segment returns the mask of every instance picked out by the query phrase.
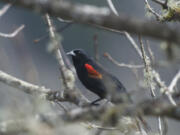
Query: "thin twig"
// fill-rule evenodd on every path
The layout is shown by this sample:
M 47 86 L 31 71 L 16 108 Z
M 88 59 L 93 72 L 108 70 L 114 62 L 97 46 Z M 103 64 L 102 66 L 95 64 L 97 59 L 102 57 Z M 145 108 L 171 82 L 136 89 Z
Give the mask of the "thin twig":
M 150 65 L 154 65 L 155 61 L 155 59 L 153 51 L 152 51 L 148 40 L 146 40 L 147 49 L 150 57 L 151 61 L 152 64 Z
M 154 2 L 160 5 L 165 9 L 169 8 L 168 7 L 167 2 L 167 0 L 166 1 L 158 0 L 151 0 Z
M 73 21 L 71 20 L 66 20 L 59 17 L 57 19 L 61 22 L 67 23 L 71 23 Z
M 121 31 L 121 33 L 125 35 L 128 40 L 130 41 L 133 46 L 137 51 L 140 56 L 141 56 L 140 50 L 139 49 L 137 45 L 134 40 L 129 33 L 125 31 Z M 115 15 L 119 16 L 119 15 L 113 3 L 112 4 L 112 0 L 107 0 L 107 2 L 111 10 Z
M 158 128 L 160 135 L 163 135 L 163 131 L 162 133 L 163 130 L 162 127 L 162 122 L 161 117 L 158 117 Z
M 90 122 L 86 123 L 81 123 L 84 125 L 88 128 L 94 128 L 104 130 L 120 130 L 120 129 L 113 127 L 104 127 L 90 123 Z
M 133 47 L 137 52 L 142 59 L 142 55 L 141 51 L 136 43 L 129 33 L 125 32 L 124 33 L 126 37 L 130 42 Z
M 67 107 L 60 102 L 56 101 L 58 102 L 56 102 L 67 114 L 69 110 L 68 111 Z
M 4 6 L 3 7 L 1 10 L 0 8 L 0 17 L 2 17 L 8 10 L 11 6 L 11 4 L 7 4 Z
M 160 14 L 156 13 L 150 5 L 148 1 L 149 0 L 144 0 L 145 4 L 147 7 L 147 8 L 151 14 L 152 13 L 154 16 L 155 14 L 156 19 L 159 21 L 162 17 Z
M 12 38 L 16 36 L 23 28 L 24 30 L 25 25 L 22 25 L 13 32 L 8 34 L 2 33 L 0 33 L 0 36 L 6 38 Z
M 107 2 L 110 8 L 115 15 L 119 16 L 119 15 L 113 3 L 112 4 L 112 0 L 107 0 Z
M 110 54 L 106 52 L 105 54 L 104 52 L 104 57 L 105 57 L 109 60 L 114 64 L 118 66 L 119 67 L 133 68 L 142 68 L 145 66 L 141 65 L 135 65 L 120 63 L 116 61 L 116 60 L 112 58 Z
M 175 75 L 170 84 L 168 88 L 168 91 L 172 93 L 173 91 L 174 93 L 174 87 L 175 87 L 177 83 L 180 78 L 180 69 L 176 75 Z
M 49 37 L 49 34 L 46 34 L 42 36 L 38 38 L 37 38 L 34 40 L 32 41 L 35 43 L 37 43 Z M 70 27 L 68 26 L 70 26 L 74 23 L 68 23 L 66 24 L 62 27 L 61 28 L 57 28 L 57 32 L 62 32 L 68 28 Z
M 171 93 L 172 93 L 175 91 L 173 90 L 175 86 L 176 85 L 178 80 L 179 80 L 180 76 L 180 69 L 178 72 L 172 80 L 168 88 L 166 88 L 166 90 L 164 92 L 168 97 L 171 103 L 175 106 L 177 106 L 177 105 L 174 99 L 173 98 Z

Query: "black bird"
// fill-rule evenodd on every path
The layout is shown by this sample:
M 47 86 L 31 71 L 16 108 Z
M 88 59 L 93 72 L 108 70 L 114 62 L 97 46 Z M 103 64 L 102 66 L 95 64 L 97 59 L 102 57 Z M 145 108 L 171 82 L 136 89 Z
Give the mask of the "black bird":
M 91 103 L 92 104 L 94 104 L 99 101 L 105 98 L 109 100 L 114 103 L 117 102 L 131 102 L 131 100 L 125 88 L 121 82 L 114 76 L 108 72 L 101 66 L 98 64 L 86 54 L 86 52 L 80 49 L 76 49 L 66 53 L 71 56 L 72 56 L 72 60 L 75 68 L 76 70 L 77 75 L 79 79 L 86 88 L 99 96 L 99 98 Z
M 130 97 L 122 83 L 114 76 L 108 72 L 101 66 L 95 62 L 82 50 L 80 49 L 76 49 L 67 53 L 67 54 L 72 56 L 72 60 L 77 73 L 77 75 L 79 79 L 86 88 L 99 96 L 101 98 L 99 98 L 91 103 L 93 105 L 98 105 L 95 103 L 105 98 L 109 99 L 109 95 L 110 97 L 110 101 L 114 103 L 121 103 L 128 102 L 132 103 L 132 101 Z M 138 115 L 138 117 L 143 124 L 143 127 L 144 125 L 146 131 L 150 131 L 150 128 L 146 121 L 140 116 L 142 115 Z

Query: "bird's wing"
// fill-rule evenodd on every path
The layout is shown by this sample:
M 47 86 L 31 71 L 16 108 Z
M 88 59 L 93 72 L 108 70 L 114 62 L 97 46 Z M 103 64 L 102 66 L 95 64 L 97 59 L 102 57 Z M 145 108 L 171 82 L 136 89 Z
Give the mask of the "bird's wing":
M 98 79 L 102 81 L 104 81 L 102 82 L 106 84 L 104 85 L 110 85 L 105 87 L 112 87 L 112 86 L 116 89 L 118 90 L 116 91 L 126 92 L 126 89 L 120 81 L 114 76 L 107 71 L 100 65 L 98 65 L 98 64 L 91 61 L 90 61 L 84 65 L 86 65 L 86 68 L 88 72 L 89 77 Z
M 102 79 L 102 74 L 99 70 L 98 68 L 97 70 L 97 66 L 95 64 L 91 63 L 85 63 L 85 65 L 84 65 L 87 71 L 88 75 L 88 77 L 96 79 Z

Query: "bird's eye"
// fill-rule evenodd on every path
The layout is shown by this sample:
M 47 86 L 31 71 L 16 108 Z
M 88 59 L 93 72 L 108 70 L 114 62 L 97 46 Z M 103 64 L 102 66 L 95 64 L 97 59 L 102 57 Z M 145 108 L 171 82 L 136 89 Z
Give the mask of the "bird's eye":
M 80 52 L 76 51 L 77 54 Z

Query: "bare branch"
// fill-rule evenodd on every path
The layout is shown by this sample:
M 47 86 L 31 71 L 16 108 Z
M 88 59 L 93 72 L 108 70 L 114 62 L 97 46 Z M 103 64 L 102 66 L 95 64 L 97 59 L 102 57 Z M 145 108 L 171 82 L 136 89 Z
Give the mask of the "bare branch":
M 57 19 L 61 22 L 68 23 L 72 23 L 72 20 L 66 20 L 59 17 Z
M 150 65 L 154 65 L 155 61 L 155 59 L 153 51 L 152 51 L 148 40 L 146 40 L 147 48 L 151 61 L 152 64 Z
M 72 71 L 66 67 L 66 66 L 63 59 L 62 54 L 61 55 L 62 50 L 59 50 L 64 48 L 58 46 L 61 46 L 61 39 L 57 38 L 57 35 L 55 33 L 55 29 L 48 14 L 46 14 L 46 19 L 48 24 L 50 37 L 51 37 L 52 42 L 50 47 L 52 52 L 54 52 L 56 58 L 59 65 L 59 68 L 62 76 L 62 80 L 65 88 L 63 96 L 69 99 L 69 101 L 73 102 L 78 105 L 84 105 L 89 103 L 89 102 L 77 89 L 74 84 L 75 82 L 75 77 Z
M 2 17 L 8 10 L 11 6 L 11 4 L 7 4 L 1 9 L 0 10 L 0 17 Z
M 145 66 L 141 65 L 135 65 L 120 63 L 118 62 L 114 59 L 113 59 L 109 53 L 104 53 L 104 57 L 105 57 L 109 60 L 114 64 L 120 67 L 133 68 L 142 68 Z
M 149 36 L 157 39 L 166 40 L 176 43 L 179 43 L 176 45 L 180 45 L 180 33 L 178 29 L 173 29 L 167 25 L 158 23 L 156 22 L 152 22 L 141 20 L 137 18 L 130 17 L 127 15 L 122 15 L 122 14 L 118 16 L 114 15 L 109 9 L 102 7 L 104 8 L 99 8 L 95 6 L 93 6 L 82 4 L 73 4 L 70 2 L 62 0 L 60 1 L 49 0 L 45 1 L 35 0 L 18 0 L 13 4 L 32 9 L 39 9 L 35 11 L 38 11 L 42 13 L 43 13 L 47 12 L 53 16 L 59 17 L 63 19 L 71 19 L 76 22 L 85 24 L 89 24 L 95 26 L 99 28 L 111 29 L 121 31 L 125 31 L 136 34 L 140 34 L 145 36 Z M 2 0 L 0 1 L 7 2 L 11 2 L 11 0 Z
M 172 93 L 173 92 L 175 91 L 173 90 L 177 83 L 180 78 L 180 69 L 176 75 L 175 75 L 170 84 L 168 88 L 168 91 Z
M 18 89 L 23 91 L 23 92 L 31 94 L 35 93 L 39 93 L 43 94 L 44 92 L 44 94 L 50 92 L 51 90 L 44 87 L 42 87 L 35 85 L 29 83 L 14 77 L 2 71 L 0 71 L 0 81 L 10 86 Z
M 22 25 L 13 32 L 8 34 L 2 33 L 0 33 L 0 36 L 6 38 L 12 38 L 16 36 L 23 28 L 24 30 L 25 25 Z
M 129 33 L 125 32 L 124 33 L 126 37 L 131 43 L 131 44 L 133 47 L 137 52 L 142 59 L 142 55 L 141 51 L 136 43 Z
M 57 28 L 57 32 L 62 32 L 71 26 L 73 23 L 70 22 L 68 23 L 62 27 L 61 28 Z M 45 35 L 39 37 L 32 41 L 35 43 L 41 42 L 40 41 L 45 39 L 49 37 L 49 34 L 45 34 Z
M 148 0 L 144 0 L 145 4 L 147 7 L 150 13 L 151 13 L 155 16 L 157 20 L 159 20 L 163 17 L 162 16 L 155 12 L 151 6 L 149 4 Z
M 82 100 L 80 95 L 78 101 L 74 101 L 68 97 L 64 97 L 64 96 L 63 92 L 53 90 L 43 87 L 45 86 L 40 86 L 29 83 L 25 81 L 21 80 L 6 73 L 2 71 L 0 71 L 0 82 L 2 82 L 12 87 L 24 92 L 28 94 L 38 94 L 41 98 L 46 99 L 48 100 L 57 102 L 58 101 L 63 102 L 68 101 L 73 103 L 77 105 L 82 105 L 79 103 L 80 101 L 84 101 L 83 98 Z M 81 104 L 83 105 L 85 104 Z
M 120 67 L 135 68 L 142 68 L 142 65 L 133 65 L 121 63 L 119 63 L 112 58 L 108 53 L 106 53 L 103 55 L 111 61 L 111 62 Z M 129 33 L 124 31 L 125 32 L 120 32 L 123 34 L 124 34 L 131 43 L 135 49 L 136 49 L 139 54 L 140 54 L 140 50 L 138 49 L 137 45 L 134 40 Z M 116 9 L 112 1 L 113 0 L 107 0 L 107 2 L 110 8 L 115 15 L 119 16 L 119 14 Z
M 113 5 L 112 0 L 107 0 L 107 2 L 110 8 L 115 15 L 119 16 L 119 15 L 115 7 L 114 8 L 114 3 Z
M 46 88 L 44 86 L 40 86 L 29 83 L 25 81 L 21 80 L 6 73 L 2 71 L 0 71 L 0 82 L 6 83 L 5 84 L 17 89 L 24 92 L 28 94 L 37 94 L 42 98 L 52 101 L 69 101 L 64 97 L 62 92 L 57 92 L 57 91 Z
M 160 5 L 165 9 L 169 8 L 168 7 L 167 4 L 167 0 L 165 2 L 161 0 L 151 0 L 154 2 Z
M 147 80 L 147 83 L 149 87 L 151 92 L 151 95 L 154 99 L 155 97 L 156 96 L 154 90 L 155 92 L 155 89 L 153 81 L 153 76 L 150 74 L 152 73 L 151 70 L 152 70 L 150 64 L 150 60 L 148 56 L 147 56 L 145 51 L 143 42 L 141 36 L 139 36 L 140 46 L 141 51 L 142 55 L 142 59 L 144 63 L 145 67 L 145 75 L 144 75 Z
M 90 123 L 89 122 L 87 123 L 82 123 L 83 125 L 89 128 L 94 128 L 104 130 L 120 130 L 120 129 L 113 127 L 104 127 Z

